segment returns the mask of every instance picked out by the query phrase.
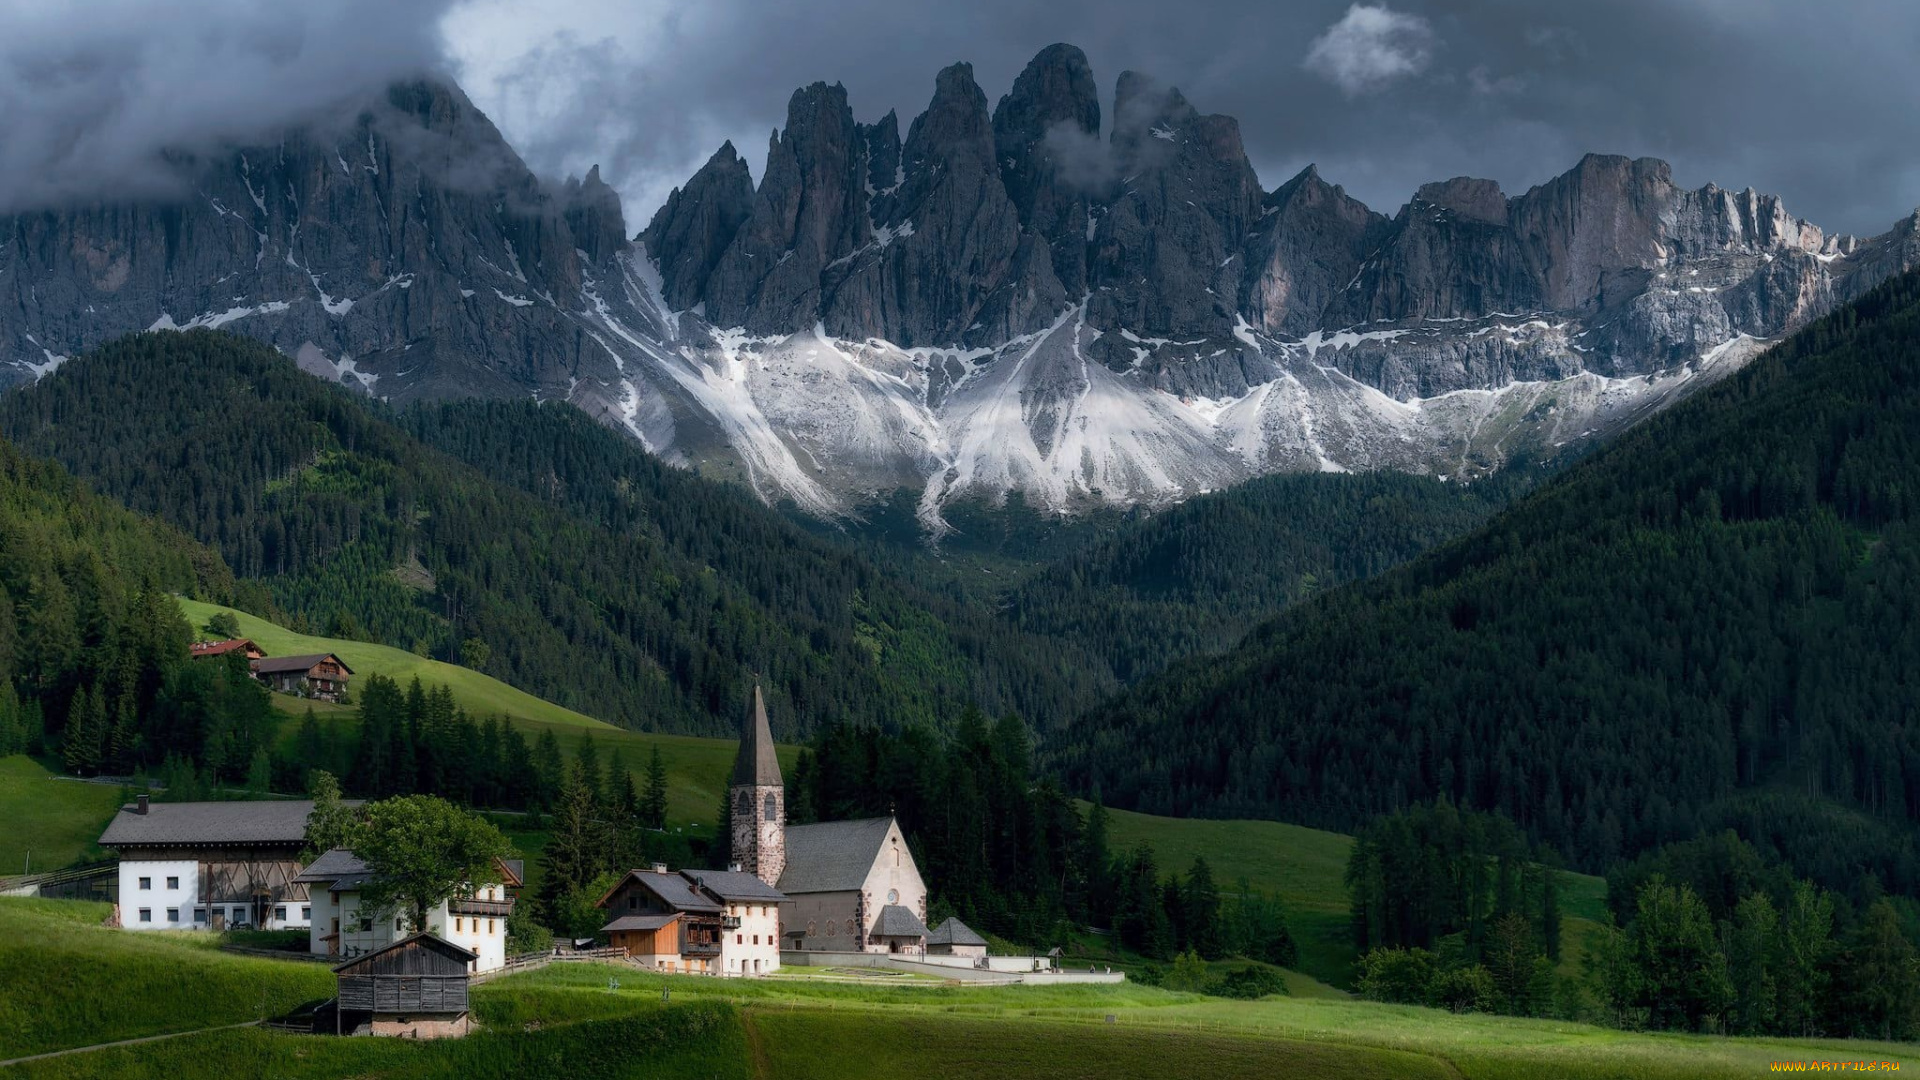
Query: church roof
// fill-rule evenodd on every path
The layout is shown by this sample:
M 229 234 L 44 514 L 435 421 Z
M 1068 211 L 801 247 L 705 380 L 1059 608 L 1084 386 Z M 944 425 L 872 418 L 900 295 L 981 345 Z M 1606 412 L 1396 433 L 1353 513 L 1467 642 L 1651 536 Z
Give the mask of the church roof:
M 756 684 L 736 760 L 732 781 L 733 785 L 780 786 L 783 781 L 760 687 Z
M 785 836 L 786 852 L 785 868 L 778 882 L 778 889 L 789 896 L 804 893 L 861 890 L 894 822 L 889 816 L 851 821 L 828 822 L 787 827 Z
M 871 937 L 925 937 L 928 929 L 913 912 L 901 905 L 890 904 L 883 907 L 873 927 Z
M 987 946 L 987 941 L 956 917 L 950 917 L 932 931 L 927 940 L 928 945 Z

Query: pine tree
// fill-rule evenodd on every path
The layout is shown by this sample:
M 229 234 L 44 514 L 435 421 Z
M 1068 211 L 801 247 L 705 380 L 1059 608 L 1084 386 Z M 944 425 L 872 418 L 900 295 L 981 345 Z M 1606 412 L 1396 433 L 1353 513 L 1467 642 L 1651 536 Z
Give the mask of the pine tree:
M 642 822 L 648 829 L 664 829 L 667 823 L 668 789 L 667 773 L 658 744 L 651 747 L 644 794 L 640 806 L 639 815 Z
M 1220 915 L 1221 899 L 1209 863 L 1201 856 L 1196 856 L 1188 875 L 1181 899 L 1185 924 L 1185 934 L 1188 947 L 1207 960 L 1220 959 L 1224 954 L 1221 941 Z
M 543 855 L 542 901 L 551 911 L 567 893 L 591 880 L 606 867 L 609 843 L 605 828 L 598 816 L 594 798 L 586 786 L 580 768 L 570 772 L 550 821 L 550 836 Z

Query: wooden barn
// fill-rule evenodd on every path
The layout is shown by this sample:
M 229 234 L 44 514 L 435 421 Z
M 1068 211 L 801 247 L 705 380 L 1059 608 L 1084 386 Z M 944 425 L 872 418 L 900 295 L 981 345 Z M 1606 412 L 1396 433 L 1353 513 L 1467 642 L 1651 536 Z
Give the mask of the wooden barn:
M 336 702 L 345 691 L 353 673 L 351 668 L 332 653 L 253 660 L 250 666 L 256 677 L 278 692 Z
M 335 967 L 338 993 L 332 1017 L 336 1034 L 391 1036 L 422 1039 L 463 1036 L 472 1029 L 468 1008 L 469 966 L 477 954 L 430 934 L 416 934 Z

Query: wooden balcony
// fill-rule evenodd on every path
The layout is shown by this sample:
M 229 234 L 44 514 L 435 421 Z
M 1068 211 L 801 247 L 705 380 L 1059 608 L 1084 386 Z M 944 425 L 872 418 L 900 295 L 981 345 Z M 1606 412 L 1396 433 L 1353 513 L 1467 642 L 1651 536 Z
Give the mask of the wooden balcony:
M 465 899 L 456 898 L 449 901 L 448 907 L 450 915 L 480 916 L 506 918 L 511 912 L 515 901 L 508 899 L 499 900 Z

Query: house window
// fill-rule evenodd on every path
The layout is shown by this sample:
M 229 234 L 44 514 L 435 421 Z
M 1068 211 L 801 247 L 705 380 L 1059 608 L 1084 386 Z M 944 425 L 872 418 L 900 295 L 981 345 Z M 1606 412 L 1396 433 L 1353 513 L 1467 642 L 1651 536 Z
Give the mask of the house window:
M 302 906 L 300 917 L 303 921 L 311 921 L 311 910 L 310 906 Z
M 464 932 L 464 919 L 457 917 L 455 921 L 455 928 L 456 932 Z
M 151 878 L 146 876 L 138 877 L 138 888 L 141 890 L 151 890 Z
M 736 934 L 736 944 L 744 944 L 744 935 L 740 934 Z
M 495 920 L 490 917 L 487 921 L 487 933 L 490 935 L 495 932 Z
M 152 913 L 150 908 L 142 908 L 138 910 L 138 921 L 142 923 L 151 923 L 152 919 Z
M 359 928 L 361 932 L 371 932 L 372 928 L 372 920 L 370 916 L 363 916 L 360 920 Z
M 760 935 L 757 934 L 753 936 L 753 942 L 756 946 L 760 944 Z
M 179 912 L 179 908 L 169 908 L 166 912 L 166 919 L 169 924 L 176 924 L 180 922 Z
M 249 914 L 246 908 L 242 907 L 233 907 L 231 921 L 237 925 L 246 925 L 249 921 Z
M 168 876 L 166 879 L 166 889 L 175 890 L 179 888 L 179 876 Z
M 275 906 L 273 916 L 276 921 L 285 921 L 287 917 L 287 908 L 284 906 Z
M 630 894 L 627 899 L 629 910 L 635 910 L 637 907 L 637 895 Z
M 204 924 L 208 921 L 207 909 L 203 907 L 197 907 L 193 909 L 193 919 L 196 924 Z
M 397 917 L 394 922 L 394 931 L 397 933 L 403 932 L 404 928 L 404 923 L 402 919 Z

